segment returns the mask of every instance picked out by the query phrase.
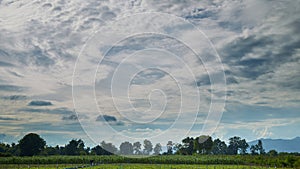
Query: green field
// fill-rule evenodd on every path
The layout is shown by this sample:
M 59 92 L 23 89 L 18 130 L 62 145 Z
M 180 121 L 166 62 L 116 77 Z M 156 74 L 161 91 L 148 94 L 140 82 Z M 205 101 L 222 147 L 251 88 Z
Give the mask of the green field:
M 127 157 L 112 155 L 114 156 L 45 156 L 23 157 L 0 157 L 0 169 L 18 169 L 32 168 L 61 169 L 79 166 L 88 166 L 92 160 L 99 165 L 92 167 L 88 167 L 93 169 L 102 168 L 111 168 L 115 169 L 124 168 L 147 168 L 151 169 L 158 168 L 183 168 L 194 169 L 192 168 L 215 169 L 233 169 L 238 168 L 242 169 L 275 168 L 296 168 L 300 168 L 300 156 L 290 155 L 282 155 L 273 157 L 266 155 L 259 155 L 255 156 L 247 155 L 192 155 L 188 156 L 180 155 L 174 155 L 154 156 L 145 158 L 141 158 L 141 156 L 133 156 Z
M 193 165 L 173 164 L 102 164 L 97 166 L 89 167 L 85 167 L 85 169 L 142 169 L 192 169 L 269 169 L 269 167 L 256 166 L 236 165 Z M 76 165 L 72 164 L 67 165 L 23 165 L 6 164 L 0 166 L 0 169 L 29 169 L 27 168 L 34 169 L 61 169 L 70 168 L 81 167 L 80 165 Z M 274 168 L 274 166 L 270 166 L 270 168 Z M 284 168 L 287 169 L 291 169 L 289 168 Z M 276 167 L 279 168 L 281 167 Z

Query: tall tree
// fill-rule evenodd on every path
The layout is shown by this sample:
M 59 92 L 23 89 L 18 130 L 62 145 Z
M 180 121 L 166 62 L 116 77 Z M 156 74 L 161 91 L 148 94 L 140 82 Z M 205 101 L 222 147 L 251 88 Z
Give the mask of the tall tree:
M 249 144 L 245 141 L 247 140 L 243 139 L 239 141 L 239 146 L 240 154 L 246 154 L 247 152 L 247 148 L 248 150 Z
M 160 143 L 157 143 L 154 148 L 153 151 L 154 149 L 154 154 L 157 155 L 159 155 L 162 150 L 162 147 Z
M 96 146 L 91 149 L 91 154 L 96 155 L 112 155 L 112 153 L 104 149 L 99 145 Z
M 263 145 L 261 140 L 258 140 L 257 147 L 257 148 L 259 152 L 259 154 L 265 154 L 265 149 L 264 151 Z
M 174 145 L 172 141 L 168 141 L 166 147 L 167 145 L 167 154 L 173 154 L 173 147 Z
M 227 150 L 227 146 L 225 142 L 220 140 L 221 139 L 216 139 L 213 141 L 212 152 L 214 154 L 219 154 L 217 155 L 226 154 Z
M 263 147 L 262 142 L 261 140 L 258 140 L 258 143 L 256 145 L 252 145 L 250 148 L 250 151 L 252 155 L 261 154 L 265 154 L 265 151 Z
M 153 150 L 153 146 L 150 140 L 145 139 L 144 142 L 144 153 L 145 155 L 149 155 L 152 151 Z
M 198 153 L 203 154 L 209 154 L 211 151 L 213 144 L 212 138 L 210 136 L 202 135 L 201 136 L 196 138 L 194 142 L 195 146 L 195 148 L 194 148 Z
M 120 149 L 120 153 L 123 155 L 129 155 L 133 154 L 133 147 L 131 143 L 127 141 L 122 143 L 121 142 Z
M 116 153 L 117 152 L 117 148 L 111 143 L 107 143 L 104 141 L 101 142 L 101 146 L 105 151 L 106 149 L 106 153 L 108 153 L 104 155 L 111 155 Z
M 181 149 L 180 147 L 181 154 L 187 155 L 191 155 L 193 154 L 194 146 L 194 138 L 192 137 L 188 137 L 182 140 L 182 142 L 183 144 Z
M 65 147 L 64 149 L 65 155 L 81 155 L 86 154 L 85 150 L 84 149 L 85 146 L 83 140 L 79 139 L 80 140 L 72 139 Z
M 137 142 L 133 143 L 133 148 L 134 154 L 140 155 L 141 153 L 142 155 L 141 148 L 141 143 L 140 142 Z
M 33 133 L 30 133 L 26 135 L 19 141 L 20 155 L 23 156 L 31 156 L 39 154 L 45 147 L 46 146 L 46 142 L 37 134 Z
M 240 154 L 246 154 L 246 151 L 249 146 L 245 139 L 241 139 L 240 137 L 235 136 L 229 139 L 229 145 L 227 151 L 228 149 L 228 154 L 233 155 L 239 154 L 237 153 L 240 152 Z
M 257 145 L 251 145 L 250 150 L 251 154 L 253 155 L 257 155 L 258 154 L 257 150 L 258 152 Z

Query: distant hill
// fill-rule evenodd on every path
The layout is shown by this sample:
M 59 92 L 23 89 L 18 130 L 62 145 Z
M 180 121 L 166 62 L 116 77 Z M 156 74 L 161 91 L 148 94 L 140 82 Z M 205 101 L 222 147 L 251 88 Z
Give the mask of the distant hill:
M 297 137 L 293 139 L 259 139 L 262 141 L 264 149 L 265 149 L 267 153 L 268 151 L 273 149 L 279 152 L 300 152 L 300 137 Z M 257 144 L 257 140 L 247 143 L 251 146 L 252 145 L 253 145 Z

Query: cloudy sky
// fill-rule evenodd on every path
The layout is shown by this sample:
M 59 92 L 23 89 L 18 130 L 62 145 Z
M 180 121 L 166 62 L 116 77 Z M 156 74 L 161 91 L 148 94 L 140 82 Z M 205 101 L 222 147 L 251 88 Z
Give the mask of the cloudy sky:
M 171 1 L 144 1 L 140 0 L 120 1 L 109 0 L 97 1 L 62 0 L 46 1 L 16 1 L 0 0 L 0 142 L 15 142 L 29 132 L 39 133 L 50 145 L 63 144 L 73 138 L 81 138 L 92 145 L 104 140 L 118 144 L 122 141 L 141 141 L 146 138 L 164 144 L 169 140 L 177 142 L 187 136 L 196 136 L 207 134 L 226 140 L 231 136 L 238 135 L 250 141 L 259 138 L 293 138 L 300 135 L 300 31 L 300 3 L 296 1 L 200 1 L 175 0 Z

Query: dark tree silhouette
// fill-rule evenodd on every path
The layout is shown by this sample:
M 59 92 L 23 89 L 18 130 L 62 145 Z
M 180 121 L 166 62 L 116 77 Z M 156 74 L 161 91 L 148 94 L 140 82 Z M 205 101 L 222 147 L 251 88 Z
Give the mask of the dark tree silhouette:
M 23 156 L 30 156 L 37 155 L 45 148 L 46 144 L 46 143 L 38 134 L 32 133 L 30 133 L 26 135 L 19 141 L 20 155 Z
M 197 153 L 204 154 L 209 154 L 211 151 L 213 144 L 212 138 L 209 136 L 201 135 L 201 136 L 196 138 L 194 142 L 196 150 L 199 152 Z
M 252 155 L 263 154 L 265 154 L 265 151 L 263 147 L 262 142 L 261 140 L 258 140 L 258 143 L 256 145 L 252 145 L 250 148 L 250 151 Z
M 257 148 L 259 152 L 259 154 L 265 154 L 265 149 L 264 151 L 263 145 L 261 140 L 258 140 L 257 147 Z
M 245 141 L 247 140 L 243 139 L 239 141 L 239 146 L 240 154 L 246 154 L 247 152 L 247 148 L 248 150 L 249 144 Z
M 239 137 L 235 136 L 229 139 L 229 141 L 228 151 L 227 153 L 231 155 L 235 155 L 239 153 L 238 152 L 239 150 L 241 154 L 245 154 L 247 149 L 249 146 L 245 139 L 240 140 L 242 139 Z
M 67 155 L 83 155 L 85 154 L 84 147 L 85 147 L 84 143 L 81 139 L 77 140 L 74 139 L 72 140 L 66 145 L 64 151 L 66 156 Z
M 227 150 L 227 146 L 225 142 L 220 140 L 221 139 L 215 139 L 213 143 L 212 149 L 212 153 L 214 154 L 221 155 L 226 154 Z
M 182 142 L 183 144 L 181 150 L 180 148 L 181 154 L 188 155 L 192 155 L 194 150 L 194 138 L 192 137 L 188 137 L 182 140 Z
M 256 145 L 251 145 L 250 150 L 251 154 L 253 155 L 257 155 L 258 154 L 258 150 Z

